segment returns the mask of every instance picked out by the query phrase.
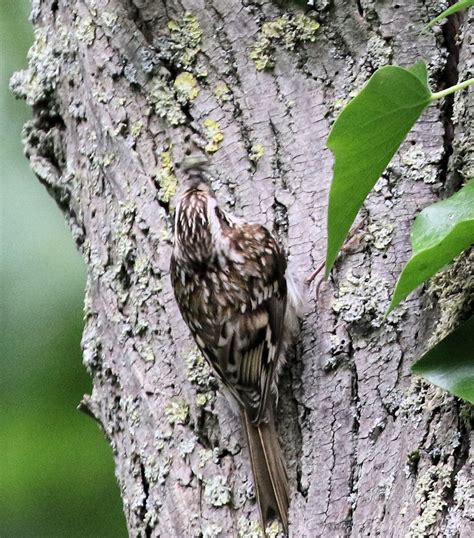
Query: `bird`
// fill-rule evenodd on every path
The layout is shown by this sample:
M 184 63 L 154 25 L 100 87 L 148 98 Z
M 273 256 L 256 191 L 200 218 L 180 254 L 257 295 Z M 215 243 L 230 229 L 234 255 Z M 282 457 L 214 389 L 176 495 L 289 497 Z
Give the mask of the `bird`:
M 294 339 L 299 327 L 298 319 L 302 301 L 300 292 L 293 276 L 287 269 L 287 260 L 283 250 L 267 228 L 260 224 L 248 222 L 220 208 L 212 189 L 207 156 L 194 154 L 186 156 L 180 164 L 182 183 L 175 206 L 174 237 L 170 266 L 171 283 L 180 312 L 198 347 L 218 379 L 225 395 L 233 407 L 238 409 L 247 440 L 254 480 L 254 485 L 263 530 L 272 520 L 279 519 L 286 534 L 288 533 L 289 485 L 285 463 L 275 427 L 274 410 L 277 400 L 277 383 L 287 349 Z

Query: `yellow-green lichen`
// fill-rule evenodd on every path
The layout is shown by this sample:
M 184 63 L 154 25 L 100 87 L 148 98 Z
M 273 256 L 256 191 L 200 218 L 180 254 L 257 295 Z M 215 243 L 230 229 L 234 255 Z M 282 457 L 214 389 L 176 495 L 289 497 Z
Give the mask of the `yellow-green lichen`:
M 199 387 L 207 390 L 215 385 L 215 379 L 209 366 L 204 357 L 197 347 L 192 347 L 185 357 L 185 361 L 188 369 L 188 379 Z
M 112 153 L 106 153 L 102 155 L 94 155 L 92 158 L 92 163 L 94 167 L 105 168 L 109 167 L 114 161 L 116 156 Z
M 158 199 L 168 204 L 172 197 L 176 193 L 177 185 L 177 179 L 174 173 L 171 151 L 165 151 L 160 154 L 161 168 L 156 176 L 159 184 L 159 190 L 157 194 Z
M 200 49 L 202 34 L 197 18 L 188 11 L 182 19 L 169 21 L 167 26 L 170 33 L 169 37 L 163 39 L 161 46 L 161 54 L 174 66 L 183 70 L 171 84 L 163 75 L 156 75 L 149 84 L 148 99 L 154 110 L 158 115 L 166 120 L 169 125 L 174 126 L 183 124 L 186 117 L 180 106 L 188 103 L 197 97 L 199 90 L 195 77 L 203 77 L 208 75 L 199 65 L 192 67 L 195 62 Z
M 159 236 L 159 240 L 162 242 L 170 242 L 171 240 L 171 236 L 169 230 L 165 228 L 162 228 L 160 231 Z
M 279 521 L 275 520 L 274 520 L 266 527 L 265 532 L 266 538 L 276 538 L 283 535 L 284 530 L 282 525 Z
M 238 521 L 238 538 L 263 538 L 263 534 L 261 526 L 258 521 L 251 521 L 244 517 L 240 517 Z
M 250 58 L 254 61 L 256 68 L 260 71 L 273 68 L 274 64 L 273 54 L 276 46 L 280 44 L 288 50 L 293 50 L 298 45 L 305 42 L 314 42 L 320 25 L 317 21 L 303 14 L 296 16 L 289 14 L 285 14 L 280 18 L 264 23 L 258 34 L 257 39 L 250 53 Z
M 249 157 L 253 162 L 257 162 L 259 160 L 263 157 L 265 153 L 265 149 L 263 145 L 260 143 L 256 143 L 252 145 L 250 152 Z
M 217 475 L 205 481 L 204 495 L 209 501 L 212 506 L 218 507 L 223 506 L 229 503 L 231 498 L 230 491 L 230 487 L 228 486 L 226 477 L 221 475 Z
M 136 121 L 131 124 L 130 131 L 132 138 L 136 139 L 140 135 L 144 125 L 142 121 Z
M 187 422 L 189 415 L 189 407 L 187 403 L 183 400 L 172 400 L 165 408 L 165 415 L 169 423 L 173 425 L 184 424 Z
M 175 58 L 178 64 L 185 66 L 190 66 L 194 63 L 199 52 L 202 36 L 202 31 L 196 17 L 189 12 L 186 12 L 183 18 L 179 20 L 172 20 L 168 22 L 168 28 L 170 32 L 170 37 L 173 44 Z
M 211 119 L 206 119 L 203 123 L 204 127 L 206 131 L 206 136 L 208 141 L 205 150 L 209 153 L 213 153 L 217 152 L 220 148 L 221 143 L 224 139 L 224 135 L 220 128 L 219 122 Z
M 199 88 L 196 80 L 192 74 L 188 72 L 181 72 L 176 78 L 174 82 L 174 88 L 175 88 L 178 101 L 184 104 L 188 103 L 196 98 L 199 94 Z
M 158 76 L 156 76 L 151 82 L 149 94 L 149 100 L 154 110 L 159 116 L 163 118 L 172 126 L 177 126 L 185 122 L 185 116 L 175 96 L 174 89 L 170 89 L 165 81 Z
M 199 350 L 195 347 L 193 347 L 186 356 L 185 360 L 188 370 L 188 379 L 195 385 L 198 392 L 196 396 L 196 405 L 199 407 L 204 407 L 214 401 L 215 395 L 214 390 L 216 387 L 216 381 L 208 364 Z
M 283 17 L 263 24 L 261 31 L 264 36 L 271 39 L 272 38 L 278 39 L 282 37 L 288 25 L 288 15 L 284 15 Z
M 224 102 L 231 100 L 231 92 L 226 83 L 220 82 L 215 86 L 214 90 L 214 94 L 221 105 Z
M 320 26 L 318 22 L 311 18 L 303 14 L 299 14 L 294 21 L 294 25 L 297 33 L 296 39 L 303 42 L 314 42 L 316 39 L 317 30 L 318 30 Z
M 205 407 L 212 399 L 213 401 L 213 397 L 212 393 L 198 393 L 196 396 L 196 406 L 199 407 Z
M 134 281 L 138 288 L 144 291 L 146 290 L 150 293 L 159 293 L 162 289 L 162 284 L 159 276 L 152 269 L 150 261 L 147 256 L 138 256 L 134 262 L 133 273 Z
M 91 46 L 95 39 L 95 35 L 96 29 L 94 21 L 91 17 L 86 17 L 81 19 L 80 17 L 77 32 L 77 36 L 80 41 L 84 42 L 87 46 Z

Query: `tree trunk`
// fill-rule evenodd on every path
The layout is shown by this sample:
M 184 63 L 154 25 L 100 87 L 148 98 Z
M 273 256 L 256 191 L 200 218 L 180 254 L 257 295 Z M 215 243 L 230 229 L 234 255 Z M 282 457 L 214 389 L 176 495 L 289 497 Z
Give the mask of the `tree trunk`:
M 389 63 L 408 66 L 423 57 L 429 65 L 432 87 L 437 90 L 467 77 L 473 59 L 467 17 L 454 16 L 439 29 L 420 34 L 420 28 L 446 5 L 433 0 L 320 0 L 312 12 L 290 2 L 234 1 L 87 0 L 35 0 L 32 15 L 37 34 L 26 71 L 14 75 L 12 89 L 31 104 L 35 115 L 25 128 L 26 153 L 37 176 L 60 205 L 88 267 L 85 307 L 84 362 L 93 379 L 93 392 L 80 403 L 100 423 L 112 447 L 130 536 L 178 537 L 257 536 L 258 518 L 246 445 L 238 423 L 199 356 L 175 304 L 168 273 L 173 225 L 174 162 L 182 153 L 186 134 L 203 139 L 209 154 L 220 204 L 249 220 L 265 224 L 280 238 L 301 278 L 307 277 L 325 257 L 327 195 L 334 161 L 325 143 L 331 124 L 350 95 L 380 66 Z M 395 279 L 409 255 L 409 226 L 416 212 L 457 186 L 474 168 L 467 135 L 472 134 L 472 93 L 463 92 L 427 109 L 367 201 L 362 238 L 338 260 L 330 281 L 307 289 L 307 306 L 298 343 L 282 378 L 278 413 L 279 427 L 291 482 L 290 534 L 295 537 L 390 536 L 474 536 L 469 431 L 470 407 L 411 375 L 410 366 L 431 341 L 451 328 L 467 303 L 468 260 L 462 257 L 452 271 L 436 280 L 427 292 L 416 292 L 384 322 L 383 317 Z

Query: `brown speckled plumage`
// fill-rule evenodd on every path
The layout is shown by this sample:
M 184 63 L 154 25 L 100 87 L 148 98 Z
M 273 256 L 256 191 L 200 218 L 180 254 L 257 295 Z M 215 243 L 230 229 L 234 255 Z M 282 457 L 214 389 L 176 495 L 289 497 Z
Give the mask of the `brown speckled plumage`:
M 277 376 L 283 360 L 283 352 L 295 323 L 296 299 L 288 295 L 285 255 L 268 230 L 261 225 L 247 223 L 221 210 L 206 180 L 206 172 L 201 163 L 187 171 L 185 188 L 178 201 L 176 210 L 174 247 L 171 262 L 171 276 L 176 298 L 182 314 L 203 354 L 229 393 L 239 403 L 248 440 L 263 525 L 277 515 L 286 529 L 289 499 L 287 477 L 273 422 L 273 404 L 272 389 L 276 388 Z

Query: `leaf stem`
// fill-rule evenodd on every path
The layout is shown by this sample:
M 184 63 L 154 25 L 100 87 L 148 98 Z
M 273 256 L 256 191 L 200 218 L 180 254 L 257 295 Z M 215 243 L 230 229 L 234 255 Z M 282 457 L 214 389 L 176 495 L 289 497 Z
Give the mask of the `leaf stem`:
M 432 101 L 443 98 L 444 97 L 453 93 L 456 91 L 461 90 L 473 84 L 474 84 L 474 78 L 471 78 L 458 84 L 445 89 L 445 90 L 439 92 L 433 93 L 432 92 L 431 99 Z

